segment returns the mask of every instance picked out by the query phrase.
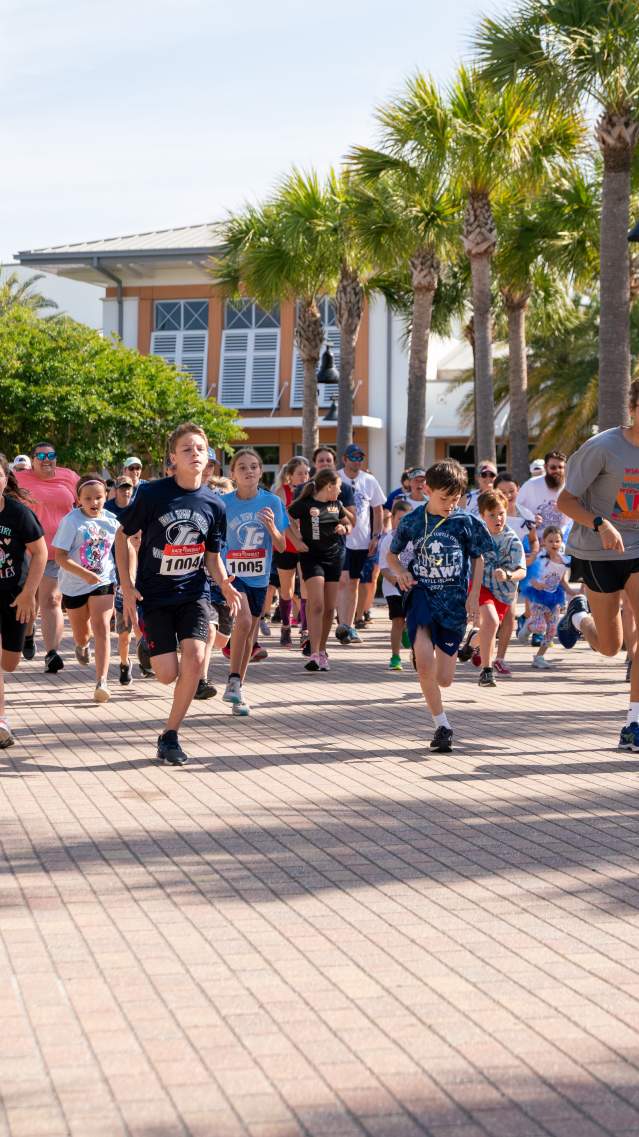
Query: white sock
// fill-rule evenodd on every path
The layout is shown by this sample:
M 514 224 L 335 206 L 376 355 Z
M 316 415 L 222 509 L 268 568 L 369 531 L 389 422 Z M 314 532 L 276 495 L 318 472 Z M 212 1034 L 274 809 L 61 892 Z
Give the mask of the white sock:
M 571 621 L 573 626 L 576 630 L 579 630 L 582 622 L 590 613 L 581 611 L 576 613 L 571 617 Z
M 635 723 L 639 722 L 639 702 L 630 702 L 626 725 L 628 726 L 632 723 L 635 722 Z
M 433 715 L 434 724 L 436 728 L 442 726 L 450 729 L 450 724 L 444 711 L 440 715 Z

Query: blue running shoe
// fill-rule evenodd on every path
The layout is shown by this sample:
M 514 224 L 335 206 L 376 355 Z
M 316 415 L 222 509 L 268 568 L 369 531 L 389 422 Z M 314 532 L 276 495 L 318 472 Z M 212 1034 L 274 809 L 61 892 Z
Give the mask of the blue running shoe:
M 566 649 L 571 649 L 581 637 L 581 633 L 572 625 L 572 617 L 579 612 L 589 613 L 590 610 L 585 596 L 580 594 L 572 598 L 568 606 L 565 614 L 560 621 L 557 627 L 557 637 L 562 646 Z
M 639 722 L 633 722 L 621 729 L 618 750 L 639 752 Z

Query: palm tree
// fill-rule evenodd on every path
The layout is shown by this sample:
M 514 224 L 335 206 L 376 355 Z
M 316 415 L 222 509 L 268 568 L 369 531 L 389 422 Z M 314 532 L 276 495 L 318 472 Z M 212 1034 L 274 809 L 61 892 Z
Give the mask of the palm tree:
M 600 289 L 599 364 L 601 379 L 599 393 L 599 426 L 601 430 L 625 421 L 630 369 L 630 341 L 629 320 L 630 298 L 627 238 L 632 161 L 639 136 L 639 6 L 635 0 L 525 0 L 513 15 L 498 19 L 483 18 L 476 41 L 479 58 L 487 76 L 501 85 L 517 74 L 532 79 L 541 93 L 554 100 L 560 95 L 569 100 L 594 103 L 600 110 L 594 133 L 603 161 L 600 228 Z
M 495 448 L 491 321 L 491 262 L 497 246 L 498 234 L 492 208 L 507 209 L 509 201 L 515 201 L 524 181 L 537 183 L 559 162 L 572 157 L 581 141 L 582 127 L 578 116 L 548 108 L 542 116 L 531 83 L 511 82 L 498 87 L 492 85 L 476 71 L 461 67 L 450 90 L 448 108 L 452 123 L 449 151 L 449 171 L 453 185 L 466 201 L 462 241 L 471 267 L 475 364 L 476 442 L 478 453 L 495 458 Z
M 451 248 L 459 204 L 445 182 L 445 161 L 449 138 L 449 120 L 435 83 L 418 73 L 407 84 L 404 94 L 376 113 L 382 127 L 380 148 L 354 147 L 347 159 L 361 184 L 357 208 L 357 225 L 361 240 L 375 262 L 386 271 L 398 271 L 407 263 L 410 269 L 412 294 L 411 334 L 409 354 L 405 462 L 409 466 L 424 463 L 427 359 L 434 298 L 440 275 L 441 259 Z
M 324 336 L 324 330 L 317 302 L 324 294 L 332 294 L 338 278 L 339 261 L 334 233 L 334 213 L 329 188 L 312 172 L 306 174 L 294 169 L 282 182 L 275 194 L 263 206 L 246 206 L 242 213 L 230 215 L 217 229 L 225 252 L 213 262 L 213 278 L 230 293 L 238 295 L 242 290 L 267 309 L 283 299 L 296 300 L 295 342 L 302 360 L 304 372 L 302 443 L 304 454 L 311 454 L 318 442 L 317 383 L 316 375 Z
M 17 272 L 13 271 L 0 284 L 0 317 L 15 307 L 23 307 L 35 312 L 47 309 L 49 310 L 58 309 L 58 304 L 35 289 L 38 282 L 44 278 L 44 274 L 34 274 L 21 281 Z

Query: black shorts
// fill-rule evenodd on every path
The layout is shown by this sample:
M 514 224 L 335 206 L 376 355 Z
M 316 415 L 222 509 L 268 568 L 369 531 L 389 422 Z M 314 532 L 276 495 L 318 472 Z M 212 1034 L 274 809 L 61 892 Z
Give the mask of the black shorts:
M 222 635 L 230 637 L 233 626 L 233 617 L 227 602 L 223 601 L 212 601 L 211 605 L 212 611 L 211 621 L 217 625 L 218 632 Z
M 389 619 L 404 618 L 404 597 L 401 595 L 390 595 L 385 597 L 388 607 Z
M 276 552 L 274 556 L 274 563 L 276 568 L 290 571 L 296 568 L 299 558 L 299 554 L 296 552 L 282 551 L 284 552 Z
M 343 565 L 343 556 L 340 551 L 339 556 L 324 559 L 317 553 L 300 553 L 299 560 L 302 577 L 305 581 L 314 577 L 323 577 L 326 583 L 339 583 Z
M 630 576 L 639 573 L 639 558 L 629 559 L 618 559 L 611 561 L 581 559 L 573 556 L 571 560 L 570 575 L 572 581 L 582 581 L 593 592 L 608 594 L 623 590 Z
M 262 614 L 267 593 L 267 588 L 263 587 L 256 587 L 248 584 L 242 579 L 235 577 L 233 584 L 236 590 L 244 593 L 247 597 L 250 612 L 253 617 L 260 617 Z
M 175 652 L 178 643 L 186 639 L 193 639 L 207 642 L 211 612 L 209 599 L 202 597 L 194 600 L 187 600 L 182 603 L 153 609 L 144 608 L 144 633 L 150 655 L 155 656 Z
M 364 565 L 368 557 L 368 548 L 360 549 L 351 549 L 347 547 L 343 570 L 348 571 L 350 580 L 359 580 L 361 576 Z
M 1 646 L 4 651 L 21 653 L 26 631 L 26 625 L 17 621 L 16 608 L 11 606 L 21 589 L 0 590 L 0 634 Z
M 99 586 L 87 593 L 75 596 L 71 596 L 63 594 L 62 599 L 64 606 L 67 610 L 73 610 L 82 608 L 87 604 L 90 597 L 109 595 L 114 595 L 115 589 L 115 585 L 112 583 Z

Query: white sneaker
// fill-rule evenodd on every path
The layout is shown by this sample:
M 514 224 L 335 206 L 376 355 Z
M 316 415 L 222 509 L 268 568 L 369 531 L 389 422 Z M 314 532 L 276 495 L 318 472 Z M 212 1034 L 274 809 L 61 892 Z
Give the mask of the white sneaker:
M 234 716 L 245 717 L 250 715 L 250 706 L 245 700 L 242 694 L 242 701 L 238 703 L 234 703 L 232 706 L 232 713 Z
M 519 643 L 528 643 L 531 634 L 527 627 L 525 622 L 516 634 L 516 638 Z
M 12 733 L 10 726 L 5 718 L 0 718 L 0 749 L 4 749 L 14 745 L 15 739 Z
M 91 660 L 91 650 L 90 645 L 88 642 L 85 646 L 75 644 L 75 655 L 77 660 L 81 665 L 86 666 L 90 664 Z
M 93 697 L 94 701 L 98 703 L 104 703 L 110 700 L 110 693 L 107 684 L 104 680 L 100 680 L 96 685 Z
M 235 676 L 229 678 L 227 684 L 226 688 L 222 697 L 224 701 L 234 704 L 240 704 L 242 700 L 241 681 L 239 677 Z
M 548 661 L 545 657 L 541 656 L 534 656 L 532 663 L 532 667 L 537 670 L 548 670 L 553 668 L 553 664 Z

